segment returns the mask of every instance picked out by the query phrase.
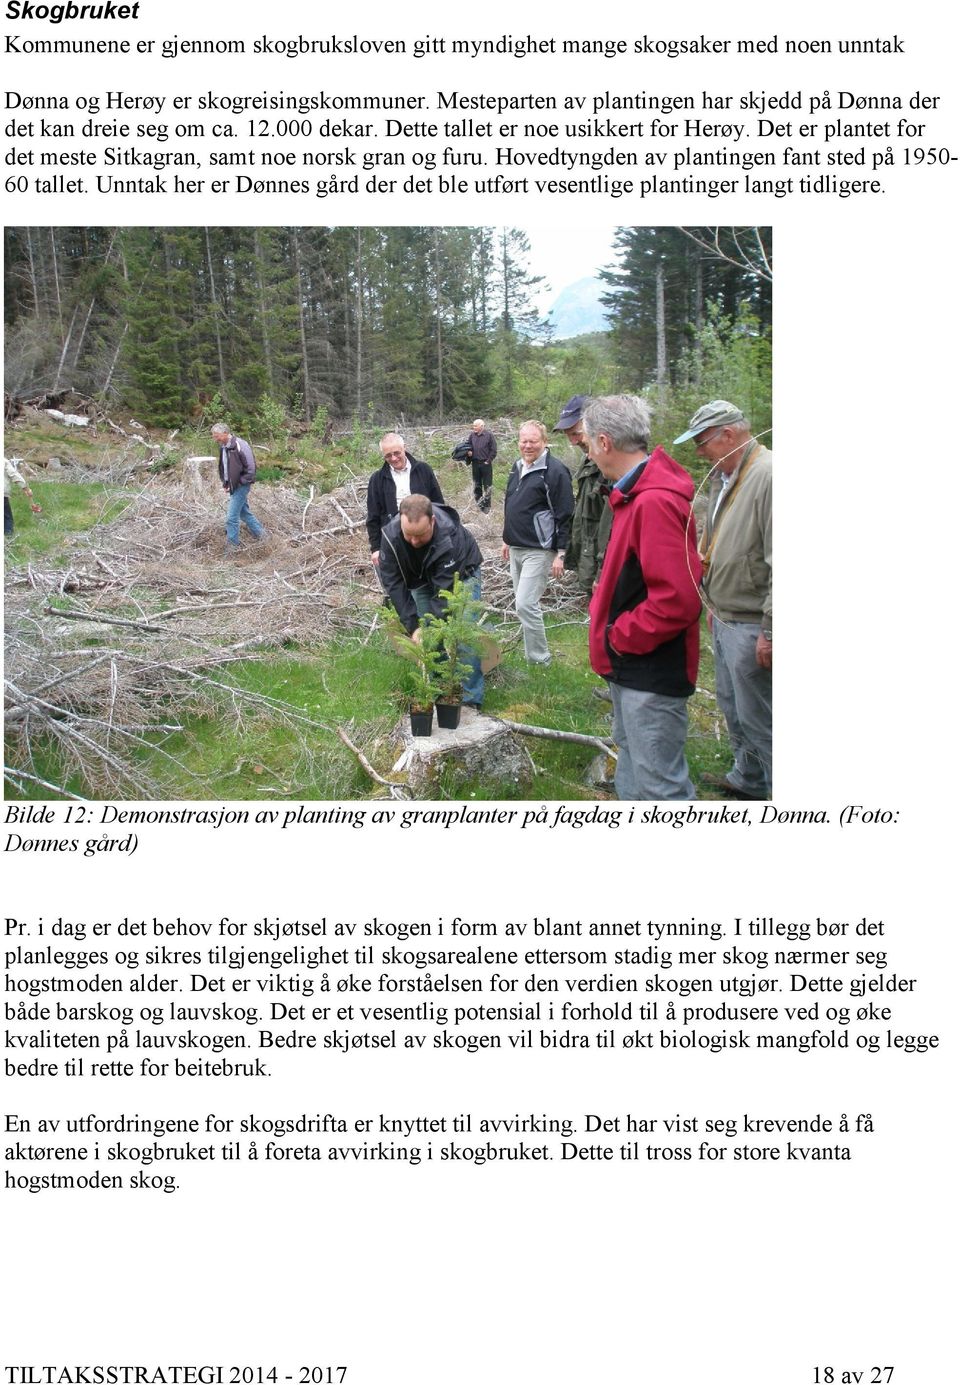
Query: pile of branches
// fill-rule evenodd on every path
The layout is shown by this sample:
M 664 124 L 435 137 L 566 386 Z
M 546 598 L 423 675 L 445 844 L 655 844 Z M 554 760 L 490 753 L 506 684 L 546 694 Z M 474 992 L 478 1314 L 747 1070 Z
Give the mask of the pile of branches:
M 35 746 L 56 744 L 67 779 L 74 773 L 91 794 L 104 797 L 164 798 L 164 741 L 183 728 L 184 713 L 221 715 L 231 725 L 255 715 L 290 728 L 294 755 L 309 761 L 318 730 L 330 731 L 291 704 L 232 685 L 229 665 L 263 657 L 279 648 L 319 644 L 344 631 L 367 635 L 376 586 L 362 540 L 362 500 L 353 487 L 307 503 L 289 489 L 261 487 L 255 504 L 269 536 L 229 561 L 224 560 L 224 495 L 212 479 L 213 462 L 207 475 L 200 466 L 155 478 L 132 497 L 121 516 L 74 539 L 66 566 L 34 562 L 7 570 L 5 692 L 8 782 L 21 787 L 32 781 L 66 794 L 64 786 L 50 783 L 36 765 Z M 190 770 L 176 762 L 176 783 Z
M 90 796 L 153 799 L 182 796 L 182 783 L 193 773 L 166 748 L 191 715 L 224 718 L 225 732 L 254 717 L 290 730 L 291 790 L 314 779 L 317 744 L 340 734 L 288 702 L 244 689 L 231 680 L 230 665 L 269 657 L 284 648 L 321 648 L 334 639 L 368 643 L 382 617 L 382 596 L 370 561 L 365 526 L 365 480 L 358 479 L 329 493 L 303 495 L 285 486 L 256 487 L 252 502 L 267 536 L 256 544 L 244 533 L 241 555 L 225 559 L 224 502 L 212 458 L 188 458 L 132 491 L 121 514 L 72 539 L 66 563 L 34 561 L 7 570 L 5 695 L 8 781 L 18 790 L 32 783 L 71 797 L 66 784 L 49 781 L 38 747 L 56 746 L 61 779 L 74 779 Z M 484 597 L 487 627 L 507 649 L 519 639 L 508 572 L 500 557 L 500 517 L 477 509 L 466 468 L 458 492 L 449 497 L 478 539 L 484 555 Z M 581 598 L 570 580 L 550 585 L 543 604 L 581 624 L 586 620 Z M 204 797 L 205 783 L 197 781 L 196 797 Z

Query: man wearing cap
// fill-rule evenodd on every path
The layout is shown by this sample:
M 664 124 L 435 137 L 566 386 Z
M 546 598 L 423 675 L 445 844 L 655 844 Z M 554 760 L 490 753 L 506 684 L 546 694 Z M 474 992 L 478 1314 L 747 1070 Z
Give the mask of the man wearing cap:
M 703 777 L 739 799 L 769 799 L 772 792 L 772 454 L 756 441 L 741 410 L 726 400 L 715 400 L 701 407 L 674 445 L 693 440 L 698 454 L 713 464 L 700 551 L 703 567 L 702 584 L 714 646 L 717 698 L 727 723 L 735 763 L 725 778 Z
M 691 477 L 660 446 L 650 452 L 650 411 L 644 400 L 624 395 L 589 399 L 582 418 L 592 457 L 611 486 L 612 530 L 603 566 L 591 603 L 589 644 L 591 665 L 610 685 L 614 715 L 613 736 L 618 748 L 615 782 L 618 798 L 628 800 L 691 800 L 695 797 L 686 760 L 687 700 L 695 690 L 699 656 L 700 574 L 691 509 L 694 487 Z
M 584 454 L 574 475 L 575 505 L 568 545 L 564 561 L 565 569 L 576 573 L 581 590 L 589 597 L 596 581 L 610 532 L 612 511 L 606 502 L 607 487 L 602 474 L 590 455 L 582 424 L 582 413 L 589 396 L 576 395 L 565 404 L 554 430 L 565 433 L 569 442 Z
M 480 510 L 486 512 L 490 510 L 493 479 L 493 462 L 497 455 L 497 444 L 494 435 L 486 427 L 483 419 L 475 419 L 469 439 L 474 498 Z

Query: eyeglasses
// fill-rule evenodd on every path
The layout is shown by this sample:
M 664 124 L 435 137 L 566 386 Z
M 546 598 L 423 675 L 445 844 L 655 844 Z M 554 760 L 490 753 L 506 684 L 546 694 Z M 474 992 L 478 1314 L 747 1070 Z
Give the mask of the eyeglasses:
M 694 440 L 696 450 L 699 450 L 713 440 L 717 435 L 717 430 L 709 430 L 704 434 L 697 436 Z

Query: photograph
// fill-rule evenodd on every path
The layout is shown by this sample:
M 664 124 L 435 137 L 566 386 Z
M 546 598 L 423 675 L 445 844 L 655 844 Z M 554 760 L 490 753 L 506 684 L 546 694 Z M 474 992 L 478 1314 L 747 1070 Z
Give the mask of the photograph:
M 236 800 L 496 799 L 769 801 L 772 789 L 772 239 L 769 227 L 214 227 L 46 227 L 5 229 L 5 384 L 6 796 L 13 799 Z

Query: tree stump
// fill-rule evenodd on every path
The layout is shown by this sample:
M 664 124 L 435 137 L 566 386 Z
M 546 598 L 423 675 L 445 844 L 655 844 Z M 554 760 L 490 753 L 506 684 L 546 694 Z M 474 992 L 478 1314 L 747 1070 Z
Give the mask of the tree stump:
M 198 493 L 206 492 L 212 483 L 208 478 L 214 475 L 215 464 L 212 458 L 208 456 L 190 456 L 183 459 L 183 476 L 185 484 Z M 209 475 L 204 474 L 205 469 Z
M 614 790 L 614 775 L 616 767 L 616 762 L 612 755 L 598 754 L 591 762 L 587 769 L 585 781 L 588 787 L 610 791 Z
M 517 736 L 495 719 L 478 714 L 473 707 L 463 707 L 459 728 L 451 731 L 438 729 L 435 721 L 431 737 L 412 737 L 406 718 L 397 731 L 403 747 L 401 755 L 393 768 L 395 773 L 406 772 L 409 787 L 419 795 L 429 796 L 441 774 L 465 781 L 478 777 L 493 778 L 515 785 L 526 785 L 532 774 L 532 763 L 528 753 Z

